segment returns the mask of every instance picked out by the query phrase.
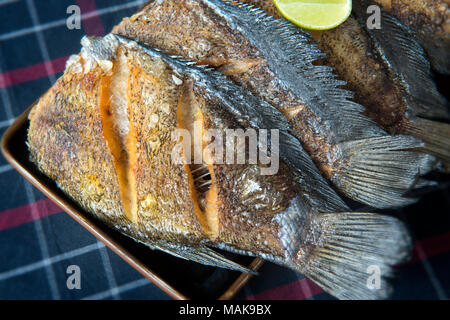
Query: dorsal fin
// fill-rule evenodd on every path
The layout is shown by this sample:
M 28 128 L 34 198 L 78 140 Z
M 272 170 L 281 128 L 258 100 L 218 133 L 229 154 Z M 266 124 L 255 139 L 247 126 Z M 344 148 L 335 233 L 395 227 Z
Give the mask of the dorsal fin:
M 363 115 L 364 107 L 348 99 L 352 97 L 352 92 L 339 88 L 346 82 L 339 80 L 330 67 L 315 65 L 315 61 L 325 57 L 324 55 L 315 43 L 311 35 L 289 22 L 281 19 L 275 19 L 267 14 L 261 9 L 232 0 L 201 0 L 208 6 L 228 22 L 230 26 L 243 34 L 259 50 L 266 60 L 269 66 L 281 83 L 307 105 L 329 130 L 331 140 L 335 143 L 352 140 L 383 135 L 384 131 L 377 127 L 374 121 Z
M 426 57 L 425 51 L 421 46 L 414 38 L 411 30 L 385 11 L 382 7 L 381 9 L 381 29 L 371 29 L 365 28 L 372 40 L 375 48 L 378 52 L 379 56 L 384 60 L 389 69 L 403 84 L 403 89 L 406 93 L 405 96 L 408 102 L 409 110 L 412 114 L 426 118 L 450 118 L 449 107 L 448 101 L 439 93 L 433 79 L 430 63 Z M 372 1 L 362 0 L 355 3 L 353 8 L 362 26 L 366 26 L 367 13 L 366 12 L 367 7 L 373 3 Z
M 206 265 L 223 268 L 255 275 L 258 273 L 237 263 L 231 260 L 226 258 L 222 255 L 218 253 L 210 248 L 203 245 L 197 246 L 192 246 L 180 245 L 168 243 L 159 242 L 153 245 L 155 249 L 158 249 L 174 256 Z

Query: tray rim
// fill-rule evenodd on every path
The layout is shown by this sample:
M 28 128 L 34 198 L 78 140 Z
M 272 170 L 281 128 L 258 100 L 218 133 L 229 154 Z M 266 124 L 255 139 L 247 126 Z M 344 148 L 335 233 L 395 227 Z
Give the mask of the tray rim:
M 147 279 L 172 298 L 178 300 L 189 300 L 190 298 L 183 294 L 172 286 L 137 259 L 134 258 L 124 247 L 109 236 L 75 208 L 67 201 L 62 197 L 54 193 L 48 188 L 15 158 L 11 151 L 9 143 L 21 127 L 29 120 L 28 115 L 39 100 L 38 99 L 19 115 L 7 129 L 3 135 L 0 142 L 0 151 L 9 164 L 23 176 L 27 180 L 58 206 L 63 211 L 68 214 L 84 228 L 98 239 Z M 219 296 L 218 300 L 231 300 L 237 293 L 248 281 L 252 276 L 251 274 L 241 273 L 235 281 Z M 262 266 L 264 260 L 260 258 L 254 258 L 247 268 L 256 271 Z

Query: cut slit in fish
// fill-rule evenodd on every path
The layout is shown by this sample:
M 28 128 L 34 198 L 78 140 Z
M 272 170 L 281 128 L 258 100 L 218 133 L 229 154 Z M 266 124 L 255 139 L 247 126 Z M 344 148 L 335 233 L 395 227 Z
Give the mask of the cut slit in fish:
M 213 183 L 210 169 L 203 161 L 203 154 L 204 146 L 203 139 L 205 128 L 204 117 L 195 98 L 193 90 L 193 83 L 191 79 L 184 79 L 180 97 L 178 101 L 177 114 L 178 128 L 188 130 L 191 139 L 189 144 L 183 144 L 183 150 L 184 156 L 187 163 L 185 166 L 189 176 L 189 183 L 198 218 L 204 230 L 211 238 L 215 239 L 218 235 L 218 220 L 216 206 L 213 202 L 217 198 L 216 191 L 212 184 Z M 201 158 L 201 164 L 195 164 L 196 160 Z
M 117 174 L 122 202 L 126 216 L 135 223 L 137 222 L 137 198 L 133 168 L 136 160 L 136 143 L 134 129 L 129 120 L 129 113 L 128 80 L 129 72 L 124 55 L 119 53 L 117 58 L 113 63 L 112 74 L 104 77 L 100 83 L 101 88 L 99 102 L 102 126 L 104 135 L 114 160 L 114 164 Z

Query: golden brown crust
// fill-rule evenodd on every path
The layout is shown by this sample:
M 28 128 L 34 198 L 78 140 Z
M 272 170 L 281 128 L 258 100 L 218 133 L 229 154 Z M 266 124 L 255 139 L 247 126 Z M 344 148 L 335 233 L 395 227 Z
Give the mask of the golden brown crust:
M 103 72 L 98 68 L 85 73 L 66 72 L 40 100 L 30 114 L 30 127 L 28 133 L 28 141 L 32 160 L 36 163 L 38 167 L 84 208 L 100 217 L 104 216 L 111 220 L 122 219 L 123 213 L 117 179 L 114 168 L 113 160 L 103 136 L 98 105 L 100 90 L 100 80 Z
M 220 96 L 212 96 L 187 73 L 183 79 L 158 57 L 145 54 L 136 46 L 123 44 L 111 36 L 100 39 L 86 39 L 81 55 L 71 59 L 64 75 L 41 100 L 30 115 L 29 143 L 32 157 L 42 171 L 57 182 L 62 189 L 87 210 L 111 226 L 139 241 L 154 246 L 191 258 L 196 253 L 208 255 L 203 246 L 207 244 L 251 253 L 280 262 L 298 270 L 297 259 L 308 259 L 308 254 L 317 247 L 323 227 L 314 223 L 315 214 L 309 206 L 310 195 L 301 193 L 302 188 L 287 165 L 282 162 L 274 175 L 262 175 L 260 164 L 239 164 L 207 163 L 213 182 L 204 201 L 208 204 L 199 210 L 194 188 L 200 188 L 190 183 L 192 173 L 186 164 L 173 162 L 172 154 L 179 141 L 171 137 L 176 128 L 189 127 L 180 123 L 179 107 L 193 109 L 190 121 L 202 119 L 203 129 L 216 129 L 226 138 L 226 129 L 241 129 L 236 115 L 229 112 Z M 128 194 L 132 187 L 138 202 L 136 216 L 126 215 L 123 194 Z M 125 122 L 117 122 L 120 118 L 117 106 L 126 111 L 128 131 L 124 140 L 120 130 Z M 121 183 L 118 174 L 121 169 L 134 178 Z M 119 102 L 116 95 L 126 100 Z M 120 88 L 118 93 L 111 88 Z M 189 85 L 181 86 L 180 81 Z M 236 144 L 233 151 L 237 152 Z
M 127 194 L 125 188 L 134 187 L 128 184 L 120 184 L 117 175 L 117 163 L 112 155 L 109 143 L 106 139 L 100 112 L 102 85 L 111 78 L 111 73 L 115 68 L 106 72 L 97 66 L 89 71 L 83 70 L 75 72 L 70 67 L 51 89 L 41 99 L 30 115 L 30 126 L 28 138 L 32 159 L 44 173 L 57 182 L 60 187 L 86 209 L 113 226 L 126 226 L 131 233 L 142 232 L 152 239 L 161 239 L 179 243 L 197 243 L 206 237 L 196 219 L 187 182 L 187 174 L 183 165 L 173 165 L 170 158 L 172 150 L 176 141 L 172 141 L 171 133 L 176 127 L 176 99 L 180 90 L 170 81 L 171 74 L 161 69 L 152 83 L 149 73 L 143 70 L 131 56 L 129 61 L 131 68 L 128 81 L 134 84 L 128 87 L 129 104 L 131 110 L 132 138 L 136 144 L 135 159 L 127 158 L 135 177 L 135 186 L 137 194 L 137 224 L 133 223 L 125 214 L 120 193 Z M 147 68 L 153 67 L 147 63 Z
M 172 73 L 163 66 L 161 61 L 141 61 L 130 58 L 130 80 L 129 92 L 130 104 L 132 112 L 131 121 L 135 129 L 136 141 L 136 164 L 135 171 L 138 206 L 138 216 L 145 229 L 151 233 L 153 237 L 176 242 L 191 241 L 195 243 L 206 238 L 195 212 L 194 203 L 188 181 L 188 174 L 184 164 L 174 164 L 171 158 L 172 151 L 178 142 L 172 139 L 172 133 L 178 127 L 176 115 L 178 98 L 181 92 L 181 87 L 175 84 L 172 78 Z M 144 63 L 146 68 L 153 70 L 143 70 Z

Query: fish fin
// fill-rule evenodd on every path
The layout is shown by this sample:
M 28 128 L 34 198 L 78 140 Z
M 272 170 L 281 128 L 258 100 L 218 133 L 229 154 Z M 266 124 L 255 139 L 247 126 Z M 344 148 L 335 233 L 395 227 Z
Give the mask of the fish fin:
M 252 59 L 248 58 L 244 59 L 232 59 L 224 57 L 218 56 L 211 56 L 198 61 L 197 64 L 210 66 L 216 68 L 225 75 L 230 76 L 247 72 L 253 67 L 262 63 L 263 61 L 260 59 Z
M 326 57 L 315 42 L 313 38 L 308 32 L 301 29 L 285 19 L 276 19 L 269 15 L 259 8 L 232 0 L 219 1 L 215 0 L 204 0 L 210 7 L 215 8 L 228 17 L 225 18 L 233 21 L 232 25 L 239 29 L 261 53 L 270 68 L 285 87 L 298 97 L 329 127 L 337 143 L 357 138 L 383 135 L 384 131 L 379 128 L 373 120 L 362 114 L 366 110 L 362 105 L 350 100 L 354 97 L 352 92 L 341 87 L 347 83 L 339 79 L 331 67 L 316 64 L 315 62 Z
M 426 57 L 426 53 L 420 44 L 416 41 L 412 32 L 409 28 L 402 24 L 383 9 L 381 9 L 381 29 L 366 29 L 369 35 L 373 41 L 374 45 L 380 56 L 390 68 L 389 68 L 403 84 L 403 90 L 409 94 L 406 97 L 410 110 L 414 115 L 436 119 L 450 119 L 449 105 L 447 100 L 439 93 L 433 78 L 430 63 Z M 367 16 L 366 9 L 373 1 L 357 1 L 353 7 L 362 25 L 366 26 Z
M 422 149 L 426 152 L 434 155 L 443 160 L 445 166 L 450 169 L 450 124 L 443 123 L 425 119 L 417 118 L 408 124 L 405 129 L 405 132 L 421 139 L 425 143 Z
M 408 230 L 401 221 L 393 217 L 377 214 L 349 212 L 341 213 L 322 213 L 317 215 L 314 221 L 322 226 L 321 243 L 311 251 L 304 261 L 300 261 L 298 271 L 305 275 L 329 293 L 340 299 L 385 299 L 393 292 L 388 280 L 393 274 L 392 266 L 403 262 L 411 255 L 412 245 Z
M 150 246 L 153 249 L 157 249 L 172 255 L 176 257 L 206 265 L 223 268 L 229 269 L 235 271 L 242 272 L 254 275 L 258 273 L 237 263 L 226 258 L 222 255 L 218 253 L 210 248 L 203 245 L 197 246 L 176 245 L 167 243 L 159 242 Z M 147 245 L 147 243 L 143 243 Z
M 220 66 L 218 70 L 224 74 L 229 76 L 244 73 L 246 72 L 253 67 L 257 65 L 262 63 L 261 59 L 231 59 L 224 64 L 225 65 Z
M 413 150 L 422 147 L 424 144 L 414 137 L 410 136 L 398 135 L 372 138 L 347 142 L 340 144 L 343 156 L 347 161 L 332 178 L 338 189 L 351 198 L 377 208 L 389 208 L 403 206 L 413 203 L 417 200 L 403 196 L 414 187 L 420 175 L 426 174 L 434 168 L 436 161 L 433 156 Z

